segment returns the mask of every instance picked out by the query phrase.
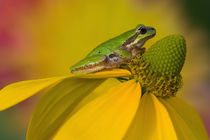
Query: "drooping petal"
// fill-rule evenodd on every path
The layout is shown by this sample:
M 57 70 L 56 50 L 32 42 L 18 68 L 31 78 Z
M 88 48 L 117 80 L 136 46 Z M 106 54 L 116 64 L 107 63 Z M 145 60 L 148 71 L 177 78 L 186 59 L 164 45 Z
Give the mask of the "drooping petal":
M 5 87 L 1 90 L 0 91 L 0 111 L 4 110 L 28 98 L 41 91 L 58 82 L 63 79 L 68 77 L 68 76 L 66 77 L 57 77 L 42 79 L 35 80 L 23 81 L 11 84 Z
M 34 112 L 28 129 L 27 138 L 29 140 L 44 140 L 49 139 L 62 124 L 67 118 L 69 116 L 70 116 L 75 107 L 92 91 L 100 84 L 105 80 L 103 79 L 83 79 L 72 77 L 73 78 L 64 80 L 48 91 L 41 99 L 36 108 Z
M 124 138 L 126 140 L 141 140 L 139 139 L 146 140 L 177 140 L 177 137 L 172 122 L 168 113 L 166 109 L 162 103 L 152 94 L 146 94 L 148 93 L 144 94 L 140 102 L 140 104 L 136 115 L 127 133 Z
M 199 116 L 195 110 L 189 105 L 180 98 L 178 97 L 172 97 L 174 98 L 169 98 L 161 99 L 160 97 L 160 100 L 164 105 L 167 109 L 169 113 L 175 129 L 178 137 L 178 139 L 183 140 L 181 139 L 188 140 L 208 140 L 208 136 L 205 129 L 203 124 Z
M 22 101 L 47 88 L 52 85 L 55 85 L 61 81 L 65 79 L 68 79 L 72 77 L 85 78 L 93 78 L 91 79 L 115 77 L 128 76 L 130 75 L 130 72 L 126 70 L 116 69 L 113 70 L 104 71 L 100 72 L 91 74 L 83 75 L 74 75 L 70 74 L 65 76 L 56 77 L 43 79 L 33 80 L 23 81 L 11 84 L 7 86 L 0 90 L 0 111 L 4 110 Z
M 87 104 L 71 117 L 69 118 L 56 134 L 54 138 L 56 140 L 66 140 L 64 139 L 73 140 L 108 140 L 113 139 L 118 140 L 122 139 L 134 117 L 138 107 L 141 95 L 141 90 L 139 84 L 132 80 L 118 85 L 110 89 L 110 90 L 89 103 Z

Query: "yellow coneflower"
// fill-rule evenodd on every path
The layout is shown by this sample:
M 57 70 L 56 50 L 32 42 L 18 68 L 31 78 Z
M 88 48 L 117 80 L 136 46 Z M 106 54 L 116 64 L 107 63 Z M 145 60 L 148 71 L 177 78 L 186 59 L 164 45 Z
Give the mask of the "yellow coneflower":
M 25 81 L 12 84 L 4 88 L 0 92 L 0 110 L 6 109 L 37 93 L 42 90 L 47 90 L 47 92 L 40 100 L 34 112 L 28 129 L 27 140 L 45 140 L 50 139 L 63 140 L 67 139 L 74 140 L 119 140 L 123 139 L 128 140 L 189 140 L 199 139 L 204 140 L 208 139 L 207 133 L 199 116 L 194 109 L 178 97 L 176 97 L 177 92 L 182 84 L 182 78 L 180 72 L 184 64 L 186 52 L 186 47 L 184 38 L 179 35 L 171 35 L 159 40 L 144 53 L 140 54 L 126 65 L 126 69 L 116 69 L 84 75 L 70 75 L 38 80 Z M 122 83 L 111 88 L 106 92 L 96 97 L 92 97 L 91 92 L 105 80 L 114 77 L 118 78 Z

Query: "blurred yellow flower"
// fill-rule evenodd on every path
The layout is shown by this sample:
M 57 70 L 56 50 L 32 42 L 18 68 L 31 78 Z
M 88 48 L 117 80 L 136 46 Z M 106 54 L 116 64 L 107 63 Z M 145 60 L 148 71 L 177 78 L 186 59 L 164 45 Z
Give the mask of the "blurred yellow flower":
M 84 75 L 69 75 L 45 79 L 25 81 L 12 84 L 4 88 L 0 92 L 0 110 L 3 110 L 20 102 L 42 90 L 48 91 L 40 100 L 35 110 L 29 125 L 27 136 L 27 140 L 44 140 L 48 139 L 63 140 L 67 139 L 78 140 L 90 139 L 91 140 L 105 140 L 109 139 L 118 140 L 124 139 L 133 140 L 137 139 L 150 140 L 156 139 L 161 140 L 199 139 L 206 140 L 208 139 L 207 133 L 199 116 L 194 109 L 179 98 L 175 97 L 176 93 L 180 86 L 179 74 L 182 68 L 185 58 L 186 49 L 183 37 L 179 35 L 173 35 L 164 38 L 156 43 L 143 54 L 136 58 L 128 64 L 130 71 L 121 69 L 115 69 Z M 128 77 L 127 81 L 114 86 L 107 91 L 95 97 L 94 90 L 103 82 L 108 78 L 113 78 Z M 147 78 L 151 78 L 152 84 L 146 84 L 145 73 Z M 161 74 L 160 77 L 150 73 L 153 72 Z M 151 65 L 145 67 L 144 62 Z M 160 86 L 165 88 L 158 89 Z M 164 57 L 168 58 L 167 62 Z M 168 75 L 175 74 L 171 77 Z M 156 67 L 158 63 L 158 70 Z M 154 91 L 160 91 L 159 93 Z

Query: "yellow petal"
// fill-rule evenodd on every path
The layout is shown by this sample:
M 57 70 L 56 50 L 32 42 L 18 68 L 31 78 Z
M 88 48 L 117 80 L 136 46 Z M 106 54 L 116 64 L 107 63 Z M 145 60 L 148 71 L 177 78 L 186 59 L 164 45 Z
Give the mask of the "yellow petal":
M 83 75 L 75 75 L 71 74 L 64 76 L 50 78 L 34 80 L 24 81 L 19 82 L 11 84 L 0 90 L 0 111 L 4 110 L 24 100 L 45 89 L 54 84 L 67 78 L 75 77 L 82 78 L 92 78 L 90 79 L 105 78 L 114 77 L 129 76 L 130 74 L 130 72 L 126 70 L 116 69 L 112 70 L 111 70 L 99 72 L 91 74 Z
M 118 140 L 122 139 L 128 128 L 135 114 L 138 107 L 141 94 L 140 85 L 134 81 L 127 81 L 129 82 L 122 83 L 112 88 L 107 92 L 101 96 L 100 96 L 86 105 L 71 117 L 67 120 L 57 133 L 54 138 L 56 140 L 66 140 L 64 139 L 73 140 L 112 140 L 110 139 Z
M 128 131 L 124 138 L 124 139 L 129 140 L 141 140 L 139 139 L 146 140 L 177 140 L 177 137 L 172 122 L 168 113 L 166 109 L 162 103 L 152 94 L 144 94 L 142 98 L 139 106 L 138 111 Z
M 23 81 L 11 84 L 5 87 L 1 90 L 0 91 L 0 111 L 4 110 L 26 99 L 43 90 L 56 83 L 65 78 L 69 77 L 70 76 L 66 76 L 64 77 L 56 77 L 43 79 L 35 80 Z
M 178 139 L 182 140 L 208 140 L 208 138 L 207 133 L 201 120 L 199 116 L 195 110 L 189 105 L 181 99 L 178 97 L 174 97 L 172 98 L 160 99 L 160 101 L 164 104 L 167 109 L 169 113 L 176 131 L 178 138 Z
M 86 74 L 76 75 L 82 78 L 93 78 L 95 79 L 100 78 L 104 78 L 119 77 L 123 77 L 130 76 L 131 74 L 128 70 L 120 69 L 109 69 L 111 70 L 107 70 L 95 73 Z
M 92 92 L 87 96 L 75 107 L 73 112 L 71 114 L 76 112 L 82 107 L 94 99 L 98 97 L 107 92 L 108 89 L 111 89 L 109 88 L 117 85 L 121 83 L 120 81 L 116 79 L 111 78 L 109 79 L 108 79 L 105 81 Z
M 73 77 L 70 79 L 66 79 L 61 82 L 47 92 L 41 99 L 36 108 L 34 112 L 29 126 L 27 135 L 27 139 L 32 140 L 44 140 L 49 139 L 62 124 L 71 114 L 74 109 L 80 102 L 84 98 L 93 90 L 100 84 L 105 80 L 101 79 L 82 79 Z

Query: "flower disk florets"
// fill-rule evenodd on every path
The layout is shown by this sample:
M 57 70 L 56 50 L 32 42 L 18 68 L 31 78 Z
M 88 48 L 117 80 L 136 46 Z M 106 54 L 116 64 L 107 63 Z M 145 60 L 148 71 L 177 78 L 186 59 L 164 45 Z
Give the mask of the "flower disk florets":
M 159 96 L 175 96 L 177 92 L 181 87 L 182 83 L 182 78 L 180 73 L 184 63 L 186 54 L 186 46 L 184 38 L 180 35 L 172 35 L 164 38 L 160 40 L 153 45 L 147 50 L 141 54 L 138 55 L 133 59 L 129 62 L 128 66 L 133 75 L 133 77 L 137 79 L 140 83 L 144 90 L 144 92 L 156 94 L 154 95 Z

